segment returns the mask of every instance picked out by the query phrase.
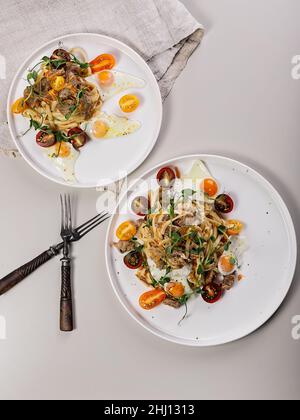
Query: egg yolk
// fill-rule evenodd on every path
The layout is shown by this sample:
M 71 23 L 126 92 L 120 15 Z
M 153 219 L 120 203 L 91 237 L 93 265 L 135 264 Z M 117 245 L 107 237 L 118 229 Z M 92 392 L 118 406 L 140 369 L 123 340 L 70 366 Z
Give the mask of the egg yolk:
M 218 190 L 218 185 L 215 180 L 208 178 L 202 182 L 201 187 L 202 191 L 204 191 L 209 197 L 213 197 L 217 194 Z
M 179 298 L 183 296 L 185 292 L 185 288 L 183 284 L 179 282 L 172 282 L 168 284 L 167 288 L 167 292 L 172 296 L 176 298 Z
M 226 273 L 230 273 L 234 271 L 236 265 L 235 264 L 234 258 L 231 256 L 222 256 L 220 259 L 220 267 L 221 267 L 223 272 Z
M 133 112 L 139 107 L 140 103 L 139 99 L 134 95 L 127 95 L 123 97 L 122 97 L 119 103 L 121 110 L 126 113 L 130 113 Z
M 57 142 L 55 146 L 55 151 L 56 155 L 62 158 L 66 158 L 70 156 L 71 152 L 70 148 L 68 143 L 64 142 Z
M 106 123 L 100 120 L 94 122 L 92 131 L 95 138 L 104 138 L 107 133 L 109 128 Z
M 98 78 L 101 86 L 106 87 L 110 87 L 114 82 L 114 74 L 109 71 L 103 71 L 99 73 L 98 74 Z

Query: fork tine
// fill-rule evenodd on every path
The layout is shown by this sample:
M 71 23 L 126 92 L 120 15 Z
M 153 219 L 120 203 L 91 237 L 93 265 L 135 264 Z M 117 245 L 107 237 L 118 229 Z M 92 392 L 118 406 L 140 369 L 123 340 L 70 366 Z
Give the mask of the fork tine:
M 69 231 L 72 231 L 72 213 L 71 202 L 71 198 L 69 194 L 68 194 L 67 198 L 68 206 L 68 227 Z
M 102 213 L 90 223 L 87 224 L 84 228 L 80 229 L 78 233 L 80 234 L 83 233 L 92 226 L 96 223 L 97 223 L 109 214 L 106 213 Z
M 68 209 L 67 196 L 65 193 L 64 198 L 64 206 L 65 210 L 64 219 L 64 226 L 65 230 L 68 229 Z
M 61 210 L 61 233 L 63 232 L 64 228 L 64 204 L 62 195 L 60 194 Z
M 109 214 L 105 214 L 101 219 L 93 224 L 89 227 L 84 229 L 80 234 L 80 239 L 82 238 L 97 227 L 98 226 L 110 218 L 111 217 L 107 215 Z
M 76 229 L 78 233 L 80 233 L 79 231 L 87 227 L 89 227 L 87 226 L 98 219 L 98 218 L 103 216 L 105 212 L 101 212 L 101 213 L 91 219 L 80 226 Z

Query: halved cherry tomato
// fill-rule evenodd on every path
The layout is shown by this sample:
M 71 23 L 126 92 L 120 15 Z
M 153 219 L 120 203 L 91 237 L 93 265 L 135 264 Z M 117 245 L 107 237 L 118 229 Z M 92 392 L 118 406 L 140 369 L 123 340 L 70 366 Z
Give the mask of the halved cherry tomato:
M 102 54 L 94 59 L 94 60 L 90 62 L 91 70 L 92 68 L 92 73 L 96 73 L 100 72 L 104 70 L 110 70 L 114 68 L 116 64 L 116 60 L 114 56 L 110 54 Z
M 130 113 L 136 111 L 140 104 L 140 101 L 138 97 L 134 95 L 125 95 L 120 99 L 119 103 L 121 110 L 125 113 Z
M 228 220 L 226 224 L 227 226 L 227 234 L 230 236 L 235 236 L 240 234 L 243 229 L 244 226 L 243 223 L 237 220 Z
M 202 291 L 202 297 L 205 302 L 212 304 L 217 303 L 215 302 L 219 301 L 223 294 L 222 289 L 219 285 L 215 284 L 211 284 L 206 286 L 205 286 Z
M 65 87 L 65 80 L 63 76 L 56 76 L 51 82 L 51 86 L 54 91 L 59 92 Z
M 229 195 L 225 194 L 222 194 L 218 196 L 215 201 L 215 209 L 219 212 L 225 214 L 227 214 L 233 211 L 234 205 L 234 203 L 232 199 Z
M 164 188 L 169 188 L 173 185 L 176 178 L 176 175 L 173 169 L 169 167 L 164 167 L 158 172 L 157 176 L 157 180 L 160 186 Z
M 130 269 L 136 269 L 140 268 L 143 262 L 143 258 L 141 253 L 138 251 L 132 251 L 124 257 L 124 262 L 126 266 Z
M 144 309 L 146 310 L 150 310 L 156 307 L 162 303 L 167 297 L 166 293 L 162 290 L 158 289 L 156 289 L 145 293 L 140 297 L 139 302 L 140 306 Z
M 74 148 L 78 149 L 84 146 L 86 143 L 88 139 L 88 137 L 86 133 L 81 129 L 78 127 L 76 128 L 70 129 L 68 132 L 68 137 L 70 137 L 70 141 Z
M 184 295 L 185 291 L 185 289 L 184 285 L 180 282 L 171 282 L 167 284 L 166 289 L 167 293 L 174 297 L 175 298 L 180 298 Z
M 41 131 L 39 131 L 36 136 L 36 143 L 40 146 L 44 148 L 47 148 L 52 146 L 56 143 L 56 139 L 54 134 L 50 133 L 49 134 L 45 132 Z
M 99 82 L 102 87 L 109 87 L 113 84 L 114 80 L 114 76 L 112 72 L 105 70 L 106 71 L 102 71 L 99 73 L 97 75 Z
M 136 227 L 134 223 L 130 221 L 129 221 L 122 223 L 117 230 L 116 234 L 118 238 L 119 239 L 123 241 L 128 241 L 130 240 L 136 235 L 137 231 Z
M 16 114 L 20 114 L 24 112 L 26 110 L 27 106 L 25 101 L 23 97 L 18 99 L 14 102 L 14 103 L 11 108 L 12 113 Z
M 147 215 L 150 206 L 149 202 L 147 198 L 141 196 L 134 199 L 132 203 L 132 211 L 139 216 L 143 217 Z
M 206 193 L 209 197 L 213 197 L 217 194 L 218 190 L 218 186 L 217 182 L 213 179 L 209 178 L 206 179 L 205 178 L 201 185 L 201 190 Z

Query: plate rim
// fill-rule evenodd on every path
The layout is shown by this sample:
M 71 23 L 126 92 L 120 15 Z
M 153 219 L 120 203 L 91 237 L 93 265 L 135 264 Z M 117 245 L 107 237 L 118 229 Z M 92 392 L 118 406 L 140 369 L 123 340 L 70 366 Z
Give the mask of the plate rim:
M 219 346 L 237 341 L 247 337 L 264 326 L 269 321 L 282 305 L 286 298 L 294 280 L 296 270 L 298 253 L 297 244 L 297 237 L 294 222 L 288 207 L 277 189 L 272 184 L 272 183 L 259 172 L 248 165 L 243 163 L 238 160 L 221 155 L 215 154 L 203 154 L 194 154 L 182 155 L 162 162 L 145 171 L 138 179 L 130 183 L 127 189 L 120 197 L 114 209 L 113 215 L 110 220 L 107 230 L 105 244 L 105 258 L 107 271 L 112 288 L 119 301 L 128 314 L 133 319 L 142 327 L 162 340 L 188 347 L 199 347 L 201 348 Z M 227 162 L 239 165 L 245 169 L 251 171 L 264 184 L 268 187 L 269 191 L 273 193 L 281 210 L 288 229 L 288 235 L 290 239 L 291 251 L 291 262 L 287 276 L 287 281 L 285 286 L 280 294 L 280 296 L 269 312 L 259 322 L 258 326 L 250 331 L 239 334 L 234 333 L 227 339 L 210 339 L 208 343 L 200 342 L 173 336 L 158 330 L 149 326 L 147 322 L 140 319 L 129 309 L 118 292 L 117 288 L 113 279 L 113 275 L 110 270 L 109 251 L 111 249 L 110 240 L 112 225 L 115 217 L 115 213 L 119 206 L 126 196 L 128 192 L 150 173 L 163 166 L 166 166 L 180 160 L 191 159 L 206 159 L 208 158 L 215 158 L 227 161 Z
M 128 176 L 140 167 L 151 153 L 157 142 L 158 141 L 161 130 L 163 118 L 163 105 L 162 97 L 158 82 L 148 64 L 140 54 L 124 42 L 112 37 L 92 32 L 80 32 L 60 36 L 48 41 L 33 51 L 20 65 L 12 81 L 8 92 L 6 109 L 8 125 L 10 134 L 17 149 L 23 158 L 30 166 L 33 170 L 43 177 L 61 186 L 79 189 L 91 189 L 98 188 L 100 184 L 92 185 L 70 184 L 62 179 L 57 179 L 52 176 L 45 173 L 29 158 L 19 145 L 12 128 L 12 119 L 11 110 L 12 94 L 16 84 L 28 62 L 43 49 L 46 48 L 53 43 L 77 36 L 95 36 L 108 41 L 112 41 L 123 47 L 129 53 L 133 55 L 137 60 L 142 61 L 157 89 L 156 94 L 158 94 L 160 100 L 158 109 L 156 109 L 157 116 L 157 129 L 153 138 L 153 139 L 144 155 L 136 164 L 129 168 L 127 175 Z M 110 183 L 114 183 L 123 179 L 120 174 L 113 178 Z M 102 187 L 108 186 L 104 184 L 100 186 Z

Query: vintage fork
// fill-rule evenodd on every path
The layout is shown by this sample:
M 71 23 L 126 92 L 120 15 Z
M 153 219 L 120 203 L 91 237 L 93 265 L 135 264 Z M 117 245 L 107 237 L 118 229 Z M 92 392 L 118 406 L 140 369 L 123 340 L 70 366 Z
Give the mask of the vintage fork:
M 0 296 L 4 294 L 9 291 L 21 282 L 41 266 L 59 254 L 64 246 L 63 242 L 53 246 L 52 246 L 46 251 L 41 254 L 29 262 L 15 270 L 0 280 Z M 84 223 L 77 228 L 72 231 L 72 237 L 70 238 L 70 242 L 76 242 L 80 240 L 98 226 L 110 218 L 107 212 L 102 212 L 101 213 Z
M 64 332 L 69 332 L 73 331 L 73 309 L 72 296 L 71 273 L 70 243 L 73 232 L 72 219 L 71 200 L 69 195 L 65 195 L 64 197 L 60 196 L 61 204 L 61 236 L 63 240 L 63 257 L 61 260 L 62 264 L 61 271 L 61 289 L 60 312 L 60 330 Z

